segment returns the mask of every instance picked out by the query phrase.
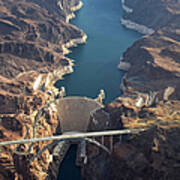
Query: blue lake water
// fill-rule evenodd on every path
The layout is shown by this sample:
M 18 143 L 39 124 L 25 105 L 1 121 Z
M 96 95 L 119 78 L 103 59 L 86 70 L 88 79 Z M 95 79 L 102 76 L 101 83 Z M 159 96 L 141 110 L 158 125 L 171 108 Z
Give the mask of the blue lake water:
M 123 12 L 121 5 L 121 0 L 83 0 L 84 5 L 80 11 L 76 12 L 76 18 L 70 21 L 75 25 L 84 31 L 88 35 L 87 43 L 76 48 L 71 48 L 72 52 L 68 57 L 75 60 L 75 65 L 73 73 L 64 77 L 64 79 L 57 82 L 56 86 L 60 87 L 65 85 L 66 91 L 67 96 L 83 96 L 96 97 L 98 94 L 100 89 L 104 89 L 106 94 L 106 102 L 111 102 L 117 97 L 121 95 L 120 86 L 121 80 L 124 73 L 117 69 L 117 65 L 119 64 L 120 58 L 123 52 L 137 40 L 141 38 L 141 34 L 134 31 L 129 30 L 123 27 L 120 22 Z M 80 169 L 75 167 L 74 158 L 75 158 L 74 147 L 73 147 L 68 154 L 64 160 L 61 167 L 60 171 L 59 180 L 80 180 Z
M 76 18 L 70 21 L 71 23 L 82 29 L 88 36 L 87 43 L 76 48 L 71 48 L 72 52 L 68 57 L 75 60 L 75 65 L 73 73 L 65 76 L 63 82 L 62 80 L 57 83 L 57 86 L 65 86 L 67 95 L 77 95 L 95 97 L 98 95 L 100 89 L 104 89 L 106 93 L 106 102 L 110 102 L 117 96 L 121 95 L 120 86 L 121 79 L 124 73 L 116 69 L 122 54 L 133 42 L 141 37 L 139 33 L 129 30 L 121 26 L 120 20 L 122 13 L 121 0 L 87 0 L 83 1 L 84 5 L 76 14 Z

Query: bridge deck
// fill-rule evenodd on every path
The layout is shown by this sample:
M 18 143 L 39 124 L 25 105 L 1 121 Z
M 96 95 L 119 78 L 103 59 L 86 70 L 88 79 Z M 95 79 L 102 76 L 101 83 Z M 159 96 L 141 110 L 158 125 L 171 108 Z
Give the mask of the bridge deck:
M 93 132 L 87 132 L 85 133 L 77 132 L 70 134 L 66 134 L 55 136 L 40 138 L 27 139 L 19 140 L 12 141 L 0 142 L 0 146 L 10 145 L 15 144 L 20 144 L 31 143 L 43 141 L 61 140 L 62 141 L 69 140 L 73 140 L 85 138 L 90 137 L 107 136 L 115 135 L 130 134 L 135 134 L 147 130 L 145 129 L 135 129 L 129 130 L 131 129 L 127 129 L 123 130 L 111 130 L 107 131 Z

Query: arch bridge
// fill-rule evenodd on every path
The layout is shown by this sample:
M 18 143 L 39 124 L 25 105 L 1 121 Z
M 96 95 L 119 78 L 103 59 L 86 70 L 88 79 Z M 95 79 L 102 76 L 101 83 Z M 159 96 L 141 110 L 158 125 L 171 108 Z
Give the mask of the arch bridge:
M 40 150 L 37 154 L 35 154 L 31 161 L 32 161 L 39 155 L 51 146 L 59 145 L 55 147 L 55 151 L 56 155 L 62 154 L 62 160 L 69 147 L 72 142 L 80 143 L 80 157 L 84 158 L 84 163 L 88 162 L 87 161 L 86 150 L 86 142 L 92 143 L 105 151 L 110 154 L 112 152 L 113 144 L 113 136 L 119 136 L 121 140 L 121 135 L 126 134 L 133 134 L 141 132 L 146 129 L 135 129 L 129 130 L 131 129 L 117 130 L 106 130 L 102 131 L 102 129 L 98 130 L 95 132 L 87 132 L 91 117 L 93 117 L 93 120 L 97 127 L 98 120 L 97 122 L 94 115 L 98 109 L 102 109 L 103 105 L 98 101 L 90 98 L 84 97 L 64 97 L 59 99 L 56 105 L 58 114 L 60 121 L 62 135 L 47 137 L 39 138 L 25 139 L 13 141 L 0 142 L 0 147 L 3 146 L 15 144 L 22 144 L 39 142 L 44 141 L 52 141 Z M 103 111 L 103 120 L 104 118 L 107 125 L 109 121 L 109 114 Z M 108 144 L 104 142 L 104 136 L 109 136 Z M 63 146 L 64 146 L 66 152 L 62 152 Z M 97 141 L 95 137 L 100 137 Z M 20 154 L 22 152 L 16 152 Z M 100 95 L 97 97 L 101 97 Z
M 81 143 L 81 152 L 82 156 L 86 157 L 86 153 L 85 148 L 86 144 L 85 142 L 87 141 L 96 145 L 104 150 L 109 153 L 111 153 L 113 145 L 113 136 L 118 135 L 122 136 L 120 135 L 127 134 L 136 134 L 147 130 L 142 128 L 143 129 L 135 129 L 129 130 L 131 129 L 119 130 L 111 130 L 105 131 L 89 132 L 81 133 L 83 132 L 78 132 L 66 133 L 61 135 L 48 137 L 39 138 L 27 139 L 11 141 L 0 142 L 0 147 L 3 146 L 11 145 L 16 144 L 23 144 L 39 142 L 46 141 L 53 141 L 53 143 L 49 144 L 42 149 L 38 154 L 33 157 L 33 160 L 41 153 L 45 150 L 51 145 L 55 145 L 63 141 L 80 141 Z M 110 143 L 109 148 L 104 145 L 104 137 L 106 136 L 110 136 Z M 93 137 L 101 137 L 101 142 L 96 141 Z

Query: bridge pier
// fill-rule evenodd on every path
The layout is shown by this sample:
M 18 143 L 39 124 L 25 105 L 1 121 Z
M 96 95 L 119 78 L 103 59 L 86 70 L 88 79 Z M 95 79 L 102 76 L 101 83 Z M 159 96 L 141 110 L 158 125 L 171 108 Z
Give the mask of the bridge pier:
M 121 145 L 122 141 L 122 135 L 119 135 L 119 142 Z
M 113 148 L 113 137 L 114 136 L 110 135 L 110 152 L 112 152 Z
M 80 158 L 83 158 L 84 161 L 82 162 L 85 164 L 87 164 L 87 160 L 86 149 L 86 141 L 84 139 L 80 141 Z
M 104 145 L 104 136 L 102 136 L 101 139 L 101 144 Z

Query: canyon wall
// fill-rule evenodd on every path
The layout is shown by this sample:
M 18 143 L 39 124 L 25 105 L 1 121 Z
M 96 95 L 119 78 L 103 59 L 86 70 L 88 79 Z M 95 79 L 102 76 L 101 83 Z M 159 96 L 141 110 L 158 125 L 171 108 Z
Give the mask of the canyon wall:
M 69 52 L 68 48 L 76 45 L 80 43 L 85 43 L 86 39 L 85 33 L 76 27 L 68 23 L 68 22 L 74 11 L 78 10 L 83 4 L 78 0 L 23 0 L 5 1 L 1 0 L 0 3 L 0 81 L 0 142 L 14 140 L 30 138 L 50 136 L 61 133 L 60 128 L 59 120 L 56 107 L 56 99 L 61 95 L 58 89 L 54 87 L 54 83 L 65 74 L 73 72 L 73 61 L 64 56 Z M 45 149 L 43 153 L 38 154 L 43 148 L 52 142 L 41 142 L 41 143 L 14 145 L 0 147 L 0 179 L 45 179 L 52 174 L 48 171 L 50 163 L 54 161 L 52 154 L 51 146 Z
M 123 91 L 123 95 L 104 107 L 102 110 L 109 114 L 108 125 L 104 123 L 105 119 L 100 117 L 101 113 L 97 112 L 96 125 L 92 120 L 88 130 L 119 129 L 147 128 L 145 132 L 140 133 L 133 135 L 131 134 L 120 137 L 114 137 L 113 148 L 111 155 L 104 152 L 92 145 L 88 144 L 87 153 L 87 164 L 82 165 L 82 169 L 83 179 L 90 180 L 104 179 L 107 180 L 111 179 L 116 180 L 138 180 L 143 179 L 152 180 L 156 179 L 167 180 L 176 180 L 180 176 L 179 149 L 180 145 L 178 140 L 180 137 L 180 80 L 180 60 L 179 56 L 180 50 L 180 25 L 179 21 L 180 5 L 180 1 L 176 0 L 148 0 L 144 1 L 138 0 L 122 0 L 124 12 L 121 22 L 125 27 L 147 34 L 143 38 L 137 41 L 123 53 L 118 68 L 126 72 L 121 84 L 121 88 Z M 104 140 L 105 145 L 109 147 L 110 138 L 106 137 Z M 100 142 L 103 140 L 97 138 L 96 140 Z
M 113 102 L 98 110 L 90 119 L 88 131 L 128 128 L 148 128 L 145 132 L 134 135 L 127 135 L 114 138 L 113 149 L 110 155 L 93 145 L 87 143 L 87 163 L 81 162 L 83 179 L 91 180 L 100 179 L 126 180 L 131 179 L 137 180 L 142 179 L 178 179 L 180 175 L 179 152 L 180 146 L 179 142 L 180 112 L 179 78 L 180 72 L 179 57 L 180 26 L 179 22 L 180 2 L 176 0 L 149 0 L 145 1 L 135 0 L 123 0 L 123 7 L 125 11 L 121 21 L 125 26 L 149 34 L 136 42 L 123 54 L 119 68 L 127 71 L 121 85 L 124 94 Z M 74 17 L 73 12 L 83 5 L 77 0 L 40 0 L 4 1 L 0 0 L 0 11 L 0 37 L 1 41 L 0 48 L 0 142 L 5 141 L 55 135 L 61 133 L 56 105 L 57 97 L 62 95 L 54 86 L 54 82 L 65 74 L 72 72 L 73 62 L 64 56 L 69 52 L 68 48 L 79 43 L 85 43 L 87 36 L 80 30 L 67 22 Z M 50 141 L 25 145 L 12 145 L 0 148 L 0 179 L 52 179 L 57 177 L 57 167 L 54 173 L 53 168 L 56 164 L 56 159 L 52 154 L 53 145 Z M 110 140 L 107 136 L 104 140 L 105 145 L 109 146 Z M 43 153 L 36 157 L 43 147 L 47 147 Z
M 154 29 L 154 33 L 149 36 L 144 36 L 141 40 L 137 41 L 130 47 L 126 51 L 121 58 L 121 62 L 130 64 L 128 70 L 124 79 L 125 84 L 129 86 L 129 90 L 139 90 L 142 88 L 138 88 L 141 84 L 143 87 L 143 91 L 163 91 L 167 88 L 170 87 L 174 88 L 174 93 L 170 94 L 169 97 L 171 99 L 180 99 L 179 90 L 180 87 L 178 81 L 179 81 L 180 65 L 179 55 L 180 51 L 179 40 L 179 34 L 180 26 L 179 21 L 180 1 L 148 1 L 144 2 L 127 0 L 126 5 L 131 7 L 134 11 L 131 13 L 125 13 L 123 18 L 149 27 Z

